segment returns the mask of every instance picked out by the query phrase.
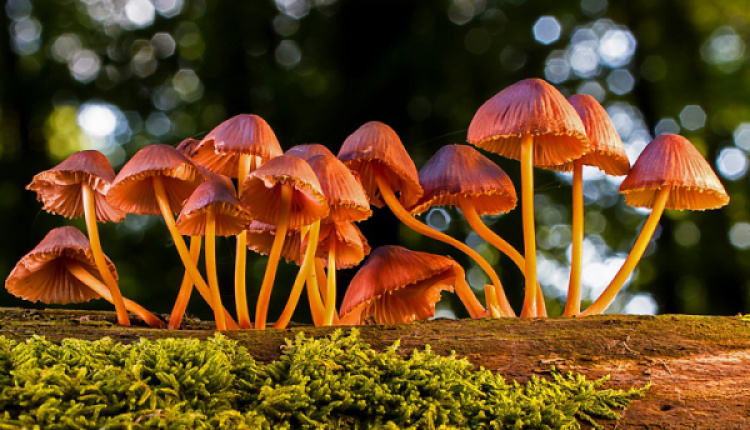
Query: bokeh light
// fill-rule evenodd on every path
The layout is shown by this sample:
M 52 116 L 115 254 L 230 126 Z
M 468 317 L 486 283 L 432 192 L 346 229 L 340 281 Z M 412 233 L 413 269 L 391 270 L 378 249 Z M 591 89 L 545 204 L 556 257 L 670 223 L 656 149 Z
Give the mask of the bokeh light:
M 541 16 L 535 23 L 532 30 L 536 41 L 544 45 L 549 45 L 559 40 L 562 28 L 560 22 L 553 16 Z
M 726 147 L 721 150 L 716 160 L 716 166 L 721 176 L 730 180 L 736 180 L 745 176 L 748 169 L 748 159 L 746 153 L 737 148 L 731 147 Z

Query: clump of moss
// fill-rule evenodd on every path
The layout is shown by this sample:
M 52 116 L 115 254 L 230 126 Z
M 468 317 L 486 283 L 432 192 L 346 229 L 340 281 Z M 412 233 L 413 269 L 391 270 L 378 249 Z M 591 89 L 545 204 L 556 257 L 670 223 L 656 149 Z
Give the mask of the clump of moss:
M 465 359 L 438 356 L 428 348 L 401 357 L 398 342 L 381 352 L 372 350 L 353 329 L 347 335 L 340 331 L 319 340 L 300 335 L 285 344 L 282 358 L 270 364 L 258 364 L 245 348 L 218 334 L 207 341 L 172 339 L 138 342 L 127 346 L 105 339 L 98 341 L 65 340 L 59 345 L 36 336 L 20 343 L 0 337 L 0 429 L 36 426 L 47 429 L 96 428 L 181 428 L 204 429 L 217 428 L 402 429 L 470 428 L 475 429 L 529 428 L 577 429 L 581 420 L 596 425 L 594 417 L 615 419 L 619 416 L 611 409 L 624 409 L 632 399 L 641 396 L 646 388 L 626 391 L 601 389 L 606 380 L 589 381 L 580 375 L 552 373 L 552 380 L 534 378 L 526 384 L 506 383 L 501 376 L 474 367 Z

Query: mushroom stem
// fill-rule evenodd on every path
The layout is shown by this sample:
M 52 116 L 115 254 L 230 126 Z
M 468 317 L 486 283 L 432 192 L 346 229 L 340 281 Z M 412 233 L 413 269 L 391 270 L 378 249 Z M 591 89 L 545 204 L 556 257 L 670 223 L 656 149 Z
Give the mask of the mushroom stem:
M 238 322 L 241 328 L 252 328 L 252 324 L 249 315 L 246 291 L 247 230 L 243 230 L 237 237 L 235 267 L 235 294 Z M 248 174 L 255 169 L 255 157 L 245 154 L 239 156 L 238 177 L 238 197 L 242 198 L 244 181 Z
M 277 225 L 274 239 L 267 264 L 256 307 L 256 321 L 255 325 L 257 329 L 265 329 L 268 309 L 279 260 L 285 239 L 289 223 L 293 190 L 290 185 L 282 184 L 280 191 L 280 199 L 279 220 Z
M 315 264 L 316 279 L 317 279 L 319 287 L 319 292 L 324 300 L 327 293 L 327 276 L 325 270 L 324 264 L 324 260 L 320 259 L 316 259 Z M 334 312 L 334 318 L 333 323 L 337 326 L 341 324 L 338 312 Z M 325 307 L 325 302 L 323 302 L 323 303 Z
M 153 180 L 156 198 L 166 225 L 172 237 L 179 255 L 187 272 L 192 279 L 199 292 L 213 309 L 217 306 L 224 312 L 226 321 L 229 328 L 236 327 L 236 323 L 227 312 L 220 304 L 215 304 L 211 299 L 210 289 L 201 275 L 196 265 L 191 258 L 190 254 L 182 237 L 177 230 L 173 216 L 161 177 L 155 176 Z
M 517 250 L 501 237 L 485 225 L 478 214 L 473 200 L 468 198 L 463 198 L 460 202 L 460 208 L 471 228 L 482 238 L 511 259 L 522 272 L 525 277 L 525 259 Z M 541 307 L 538 299 L 537 304 L 537 316 L 546 316 L 546 307 L 544 305 L 541 287 L 537 281 L 537 294 L 541 299 Z
M 581 316 L 598 315 L 605 311 L 630 275 L 636 266 L 645 251 L 656 228 L 666 205 L 670 192 L 670 187 L 665 187 L 658 190 L 652 210 L 643 227 L 630 253 L 620 269 L 611 282 L 598 298 L 581 314 Z
M 321 298 L 316 274 L 317 270 L 314 269 L 309 271 L 306 282 L 306 290 L 309 304 L 310 304 L 311 313 L 315 326 L 320 326 L 324 325 L 325 315 L 325 307 Z
M 222 309 L 224 309 L 222 303 L 219 289 L 215 255 L 215 235 L 216 231 L 215 218 L 215 213 L 213 208 L 208 208 L 206 216 L 205 244 L 206 252 L 205 256 L 206 272 L 210 289 L 212 302 L 214 303 L 214 312 L 217 330 L 224 331 L 227 329 Z
M 327 326 L 333 325 L 333 319 L 336 309 L 336 264 L 335 260 L 336 250 L 336 242 L 334 237 L 331 237 L 329 244 L 327 280 L 326 296 L 325 305 L 326 311 L 324 324 Z M 335 235 L 332 230 L 332 235 Z
M 524 135 L 521 140 L 520 158 L 522 185 L 522 208 L 525 254 L 525 297 L 521 317 L 533 317 L 536 313 L 536 293 L 537 289 L 536 256 L 534 212 L 534 184 L 533 171 L 534 135 Z
M 492 268 L 490 264 L 474 250 L 465 244 L 418 221 L 404 208 L 395 196 L 388 182 L 384 176 L 381 166 L 376 165 L 375 172 L 375 178 L 382 197 L 385 202 L 397 218 L 408 227 L 417 232 L 426 236 L 453 246 L 463 252 L 475 261 L 487 274 L 490 278 L 494 287 L 485 290 L 489 293 L 486 298 L 489 309 L 495 308 L 499 310 L 503 316 L 516 316 L 506 297 L 501 283 L 496 273 Z
M 567 298 L 563 316 L 577 316 L 580 312 L 581 290 L 582 256 L 582 248 L 584 236 L 584 208 L 582 178 L 583 163 L 579 160 L 575 160 L 573 164 L 572 203 L 572 234 L 570 278 Z
M 477 319 L 486 316 L 486 310 L 480 303 L 471 289 L 465 279 L 465 273 L 462 267 L 456 264 L 455 269 L 456 274 L 455 289 L 456 293 L 473 319 Z
M 129 326 L 130 324 L 129 318 L 124 304 L 123 297 L 119 289 L 118 285 L 106 263 L 99 236 L 98 227 L 96 223 L 95 198 L 94 192 L 88 183 L 82 181 L 82 196 L 85 222 L 94 259 L 96 266 L 111 294 L 116 311 L 117 318 L 120 325 Z
M 192 291 L 193 283 L 192 279 L 186 271 L 184 275 L 176 301 L 170 317 L 168 328 L 171 329 L 179 329 L 183 317 L 190 299 Z M 200 255 L 201 245 L 201 236 L 191 236 L 190 247 L 190 254 L 191 260 L 197 264 Z
M 299 300 L 305 281 L 313 266 L 319 237 L 320 225 L 320 220 L 316 220 L 312 225 L 309 232 L 308 243 L 302 263 L 290 293 L 289 298 L 285 307 L 275 324 L 273 328 L 283 329 L 287 326 L 291 318 Z
M 66 269 L 75 277 L 98 294 L 103 298 L 111 303 L 115 303 L 109 288 L 77 262 L 69 259 L 65 263 Z M 126 308 L 143 319 L 151 327 L 163 328 L 165 323 L 143 307 L 129 299 L 123 299 L 123 303 Z

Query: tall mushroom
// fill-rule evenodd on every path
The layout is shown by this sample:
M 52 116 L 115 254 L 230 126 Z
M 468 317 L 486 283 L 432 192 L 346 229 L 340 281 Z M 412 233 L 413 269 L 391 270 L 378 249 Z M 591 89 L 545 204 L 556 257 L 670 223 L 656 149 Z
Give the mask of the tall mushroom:
M 488 304 L 494 316 L 511 316 L 515 315 L 506 298 L 499 278 L 488 262 L 475 251 L 463 243 L 426 225 L 412 217 L 406 208 L 411 208 L 423 194 L 416 167 L 406 151 L 397 134 L 388 126 L 380 122 L 372 121 L 363 125 L 346 139 L 337 157 L 359 175 L 371 205 L 382 207 L 385 203 L 398 219 L 408 227 L 423 235 L 451 245 L 463 252 L 478 263 L 488 275 L 492 281 L 494 288 L 488 288 Z M 399 198 L 394 194 L 399 192 Z
M 77 218 L 83 215 L 91 245 L 94 260 L 101 275 L 113 298 L 119 324 L 127 326 L 129 322 L 122 295 L 116 282 L 106 265 L 96 222 L 119 222 L 125 218 L 125 214 L 107 203 L 105 196 L 109 186 L 116 176 L 108 160 L 100 152 L 93 150 L 75 152 L 61 163 L 50 169 L 37 174 L 26 188 L 37 193 L 37 198 L 44 203 L 44 210 L 70 218 Z
M 474 319 L 484 315 L 484 310 L 481 305 L 474 297 L 465 281 L 463 270 L 455 261 L 447 257 L 422 252 L 412 251 L 399 246 L 383 246 L 374 250 L 352 280 L 347 290 L 341 306 L 341 323 L 346 325 L 365 324 L 370 318 L 379 324 L 395 324 L 423 320 L 434 316 L 435 305 L 440 299 L 440 293 L 444 290 L 451 291 L 454 284 L 459 295 Z
M 605 311 L 632 272 L 645 251 L 662 215 L 664 209 L 688 210 L 703 210 L 719 208 L 729 203 L 729 197 L 719 179 L 706 161 L 690 141 L 680 135 L 667 134 L 659 136 L 647 145 L 620 186 L 620 192 L 624 194 L 626 203 L 632 206 L 650 208 L 651 211 L 629 255 L 612 281 L 595 301 L 581 315 L 596 315 Z
M 483 104 L 474 115 L 469 127 L 467 141 L 476 146 L 512 159 L 520 160 L 522 184 L 522 208 L 525 255 L 525 297 L 522 316 L 535 316 L 537 284 L 536 263 L 536 249 L 533 195 L 533 166 L 554 166 L 566 163 L 582 156 L 588 150 L 588 141 L 581 119 L 570 104 L 558 90 L 541 79 L 525 79 L 505 88 Z
M 109 289 L 104 283 L 94 256 L 94 251 L 88 239 L 74 227 L 66 226 L 51 230 L 38 245 L 18 262 L 6 280 L 5 286 L 9 293 L 33 302 L 39 301 L 48 304 L 57 304 L 78 303 L 101 297 L 114 304 L 114 299 Z M 151 327 L 164 327 L 164 323 L 158 318 L 141 306 L 130 300 L 124 298 L 123 302 L 126 309 L 141 317 Z M 107 257 L 103 256 L 107 270 L 114 279 L 118 278 L 115 267 Z
M 241 199 L 245 192 L 244 181 L 251 172 L 270 159 L 283 154 L 275 133 L 264 119 L 257 115 L 249 114 L 240 114 L 224 121 L 208 133 L 192 150 L 190 156 L 198 164 L 220 174 L 238 179 L 238 195 Z M 246 293 L 246 234 L 243 230 L 237 236 L 235 270 L 235 292 L 238 321 L 241 328 L 250 328 L 252 325 L 250 321 Z
M 304 144 L 296 145 L 287 150 L 284 154 L 295 156 L 302 159 L 306 161 L 316 156 L 320 156 L 335 157 L 335 156 L 326 146 L 319 144 L 311 143 L 313 144 Z

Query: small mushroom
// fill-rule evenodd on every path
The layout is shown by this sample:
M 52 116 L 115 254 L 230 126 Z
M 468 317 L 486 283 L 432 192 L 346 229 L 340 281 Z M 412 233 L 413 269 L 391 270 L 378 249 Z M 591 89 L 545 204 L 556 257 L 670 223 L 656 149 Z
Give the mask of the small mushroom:
M 296 145 L 286 151 L 285 154 L 295 156 L 302 159 L 306 161 L 316 156 L 322 156 L 331 157 L 335 158 L 335 156 L 326 146 L 319 144 L 312 143 L 314 144 L 306 144 Z
M 111 303 L 115 303 L 110 291 L 104 283 L 94 257 L 94 251 L 88 239 L 75 227 L 67 226 L 54 229 L 48 233 L 38 245 L 18 262 L 6 280 L 5 286 L 9 293 L 21 298 L 34 302 L 38 301 L 48 304 L 59 304 L 78 303 L 98 298 L 104 298 Z M 164 323 L 158 318 L 141 306 L 131 300 L 123 299 L 124 307 L 139 316 L 151 327 L 164 327 Z M 116 280 L 118 276 L 114 265 L 107 257 L 103 256 L 108 272 Z
M 689 210 L 699 210 L 716 209 L 729 203 L 729 197 L 719 179 L 706 161 L 690 141 L 680 135 L 666 134 L 657 137 L 647 145 L 620 186 L 620 192 L 624 194 L 626 203 L 632 206 L 650 208 L 651 211 L 630 253 L 614 278 L 601 294 L 581 315 L 583 316 L 600 314 L 605 311 L 634 269 L 645 251 L 662 215 L 664 209 Z

